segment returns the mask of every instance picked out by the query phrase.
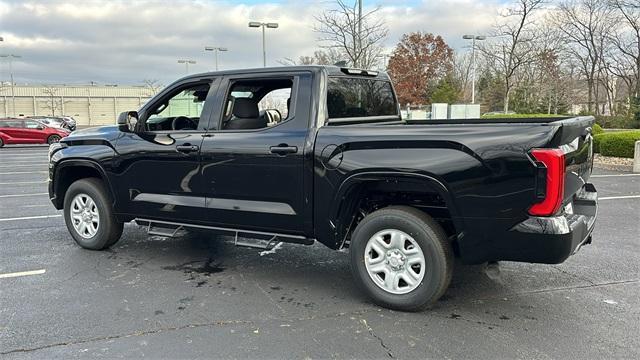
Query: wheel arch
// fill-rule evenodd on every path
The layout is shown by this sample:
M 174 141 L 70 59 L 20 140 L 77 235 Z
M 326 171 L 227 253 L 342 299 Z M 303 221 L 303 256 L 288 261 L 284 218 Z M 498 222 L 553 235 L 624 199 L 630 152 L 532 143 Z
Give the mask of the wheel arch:
M 63 159 L 56 165 L 53 177 L 53 191 L 55 195 L 54 206 L 58 209 L 62 209 L 64 205 L 64 199 L 66 192 L 71 184 L 78 180 L 86 178 L 96 178 L 102 181 L 107 191 L 107 195 L 112 202 L 115 201 L 114 192 L 105 170 L 104 170 L 100 164 L 93 160 L 87 159 Z
M 452 194 L 443 181 L 432 175 L 418 173 L 391 171 L 368 171 L 355 174 L 348 177 L 341 183 L 332 200 L 328 218 L 335 227 L 336 240 L 338 247 L 344 247 L 349 234 L 355 227 L 358 208 L 366 197 L 372 188 L 379 188 L 383 193 L 386 189 L 399 192 L 410 191 L 411 193 L 436 194 L 443 202 L 450 217 L 453 227 L 453 232 L 457 234 L 462 233 L 464 227 Z M 386 206 L 399 205 L 407 205 L 419 208 L 421 207 L 408 203 L 404 204 L 390 203 Z M 419 209 L 426 213 L 430 213 L 424 209 Z

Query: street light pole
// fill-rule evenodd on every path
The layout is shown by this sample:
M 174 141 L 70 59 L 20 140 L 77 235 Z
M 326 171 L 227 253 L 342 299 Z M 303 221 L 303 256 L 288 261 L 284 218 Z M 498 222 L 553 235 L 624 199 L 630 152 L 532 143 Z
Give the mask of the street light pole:
M 266 67 L 266 43 L 265 30 L 265 26 L 262 26 L 262 35 L 263 53 L 263 67 Z
M 0 58 L 7 58 L 8 60 L 10 77 L 11 85 L 12 107 L 13 117 L 15 117 L 16 116 L 15 99 L 14 84 L 14 80 L 12 64 L 13 59 L 20 58 L 22 57 L 17 55 L 11 54 L 7 54 L 9 55 L 0 55 Z
M 180 63 L 180 64 L 184 63 L 185 65 L 186 74 L 189 74 L 189 64 L 196 64 L 196 62 L 195 60 L 187 59 L 180 59 L 176 61 L 178 62 L 176 63 Z
M 255 28 L 262 27 L 262 36 L 263 58 L 263 67 L 266 67 L 266 43 L 265 28 L 272 28 L 274 29 L 279 27 L 279 23 L 274 23 L 254 22 L 249 22 L 248 26 L 252 28 Z
M 362 64 L 363 62 L 364 61 L 360 58 L 363 56 L 362 45 L 362 0 L 358 0 L 358 38 L 357 36 L 358 42 L 358 55 L 357 59 L 359 60 L 359 64 L 354 64 L 354 67 L 359 68 L 363 68 Z
M 476 40 L 482 41 L 481 40 L 486 40 L 486 36 L 476 35 L 464 35 L 462 38 L 467 40 L 471 39 L 472 41 L 472 96 L 471 103 L 475 105 L 475 89 L 476 69 L 475 45 Z
M 224 52 L 228 51 L 228 49 L 224 47 L 219 47 L 207 46 L 206 48 L 205 46 L 205 51 L 213 51 L 215 55 L 215 70 L 218 71 L 218 52 Z

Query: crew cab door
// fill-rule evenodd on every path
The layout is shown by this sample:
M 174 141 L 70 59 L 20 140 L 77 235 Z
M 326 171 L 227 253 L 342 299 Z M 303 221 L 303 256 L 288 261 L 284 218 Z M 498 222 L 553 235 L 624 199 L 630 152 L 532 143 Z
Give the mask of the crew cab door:
M 210 221 L 221 226 L 241 229 L 302 234 L 305 226 L 304 221 L 311 218 L 311 191 L 304 192 L 304 152 L 309 120 L 311 73 L 266 74 L 261 73 L 256 75 L 232 76 L 225 78 L 220 87 L 216 112 L 213 117 L 214 130 L 210 131 L 203 141 L 201 153 L 203 187 L 206 197 L 206 214 Z
M 212 105 L 211 99 L 217 88 L 216 78 L 196 78 L 170 85 L 141 109 L 136 131 L 124 133 L 116 144 L 115 176 L 118 207 L 120 211 L 138 218 L 144 218 L 191 222 L 203 221 L 204 217 L 202 210 L 205 205 L 205 198 L 202 190 L 200 172 L 200 148 L 208 126 Z

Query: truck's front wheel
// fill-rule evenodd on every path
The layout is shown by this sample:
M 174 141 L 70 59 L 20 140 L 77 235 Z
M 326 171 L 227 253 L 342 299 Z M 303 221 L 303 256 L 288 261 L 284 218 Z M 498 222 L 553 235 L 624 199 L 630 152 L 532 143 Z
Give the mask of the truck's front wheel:
M 357 282 L 365 292 L 379 305 L 399 310 L 414 311 L 423 309 L 434 303 L 446 290 L 451 278 L 453 263 L 452 249 L 442 228 L 428 215 L 414 208 L 403 206 L 392 206 L 374 212 L 368 215 L 358 224 L 351 237 L 350 250 L 352 271 Z
M 64 214 L 65 222 L 69 231 L 76 242 L 83 248 L 94 250 L 101 250 L 109 247 L 118 241 L 123 231 L 123 223 L 116 220 L 113 213 L 111 204 L 103 184 L 98 179 L 90 178 L 79 180 L 70 185 L 65 195 L 64 206 Z

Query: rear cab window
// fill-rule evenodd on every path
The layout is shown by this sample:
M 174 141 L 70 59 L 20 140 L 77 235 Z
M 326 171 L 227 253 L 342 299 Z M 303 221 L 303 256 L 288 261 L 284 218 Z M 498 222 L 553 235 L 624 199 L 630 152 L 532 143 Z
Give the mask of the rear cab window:
M 363 77 L 331 76 L 328 78 L 327 95 L 327 110 L 330 124 L 337 123 L 342 123 L 388 121 L 392 121 L 399 120 L 398 107 L 390 80 L 375 78 Z

